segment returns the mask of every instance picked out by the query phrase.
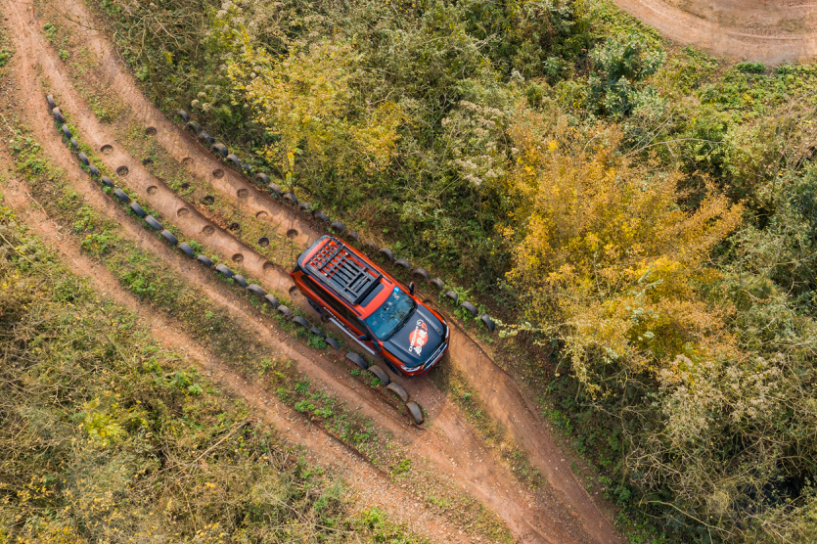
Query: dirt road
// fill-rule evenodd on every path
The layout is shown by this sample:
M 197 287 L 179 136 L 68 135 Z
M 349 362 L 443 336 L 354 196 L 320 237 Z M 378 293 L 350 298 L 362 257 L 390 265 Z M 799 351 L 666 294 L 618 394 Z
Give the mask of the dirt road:
M 806 60 L 817 54 L 817 2 L 794 0 L 728 0 L 724 1 L 702 0 L 614 0 L 618 6 L 674 42 L 696 46 L 708 52 L 742 61 L 762 62 L 772 65 Z

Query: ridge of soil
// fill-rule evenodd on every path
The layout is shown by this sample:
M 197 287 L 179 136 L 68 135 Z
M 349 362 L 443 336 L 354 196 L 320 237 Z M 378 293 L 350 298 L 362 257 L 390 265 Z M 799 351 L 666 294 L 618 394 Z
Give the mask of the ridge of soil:
M 802 2 L 797 0 L 785 0 L 772 2 L 764 0 L 729 0 L 715 2 L 711 0 L 614 0 L 617 6 L 645 24 L 653 28 L 672 41 L 697 47 L 727 57 L 739 60 L 761 62 L 772 65 L 802 61 L 817 55 L 817 3 Z
M 451 353 L 465 372 L 469 383 L 479 392 L 491 417 L 506 428 L 514 441 L 526 452 L 532 465 L 541 471 L 555 492 L 564 512 L 558 518 L 579 522 L 589 538 L 600 544 L 621 542 L 607 517 L 603 515 L 564 461 L 565 457 L 513 379 L 501 369 L 466 331 L 454 323 L 451 339 Z M 206 177 L 223 196 L 237 202 L 252 215 L 265 210 L 267 220 L 282 229 L 296 229 L 299 234 L 292 240 L 302 248 L 322 234 L 307 222 L 299 218 L 296 211 L 274 200 L 213 156 L 200 144 L 163 115 L 143 94 L 127 70 L 123 69 L 115 51 L 105 37 L 92 26 L 92 18 L 83 5 L 75 0 L 68 0 L 60 4 L 70 22 L 82 21 L 85 43 L 100 61 L 104 77 L 112 90 L 127 103 L 132 115 L 145 125 L 156 127 L 156 141 L 196 177 Z M 434 425 L 440 425 L 435 418 L 444 413 L 445 401 L 430 381 L 397 379 L 429 411 Z M 257 275 L 284 293 L 291 284 L 285 272 L 276 269 L 273 274 L 263 274 L 262 263 L 246 259 L 243 264 L 262 268 Z M 221 241 L 231 247 L 240 243 L 224 232 Z M 217 169 L 222 169 L 226 175 L 218 179 L 210 174 Z M 251 198 L 238 198 L 238 190 L 247 189 Z M 162 182 L 154 179 L 141 182 L 144 187 Z M 130 160 L 136 170 L 143 169 L 138 161 Z M 52 69 L 47 72 L 59 72 L 51 55 Z M 181 202 L 167 186 L 159 186 Z M 174 210 L 169 207 L 166 216 L 173 217 Z M 83 101 L 78 99 L 73 101 L 71 108 Z M 242 249 L 247 254 L 253 252 L 251 248 Z M 207 220 L 200 216 L 200 226 Z M 307 308 L 301 296 L 300 304 Z M 212 236 L 205 242 L 210 246 Z
M 451 405 L 443 401 L 437 408 L 439 412 L 433 420 L 433 433 L 411 432 L 411 446 L 417 455 L 431 459 L 441 467 L 449 463 L 455 470 L 453 475 L 460 486 L 468 490 L 498 513 L 521 541 L 567 542 L 576 541 L 550 515 L 546 506 L 529 504 L 530 499 L 504 467 L 498 466 L 475 433 Z M 36 103 L 42 96 L 38 89 L 35 59 L 40 60 L 40 67 L 68 106 L 66 110 L 79 119 L 79 126 L 87 133 L 89 128 L 98 147 L 105 144 L 104 131 L 97 126 L 71 86 L 67 84 L 45 49 L 26 23 L 24 8 L 13 8 L 6 11 L 15 18 L 13 35 L 20 60 L 16 83 L 23 89 L 22 111 L 37 128 L 37 135 L 60 165 L 68 171 L 76 170 L 76 163 L 61 143 L 49 121 L 43 104 Z M 212 298 L 253 327 L 260 336 L 268 336 L 271 331 L 252 315 L 245 312 L 227 296 L 211 288 L 203 278 L 203 271 L 179 264 L 181 258 L 137 226 L 125 213 L 93 187 L 93 182 L 72 179 L 74 185 L 99 208 L 104 208 L 108 215 L 114 214 L 132 237 L 138 237 L 167 262 L 180 270 Z M 371 399 L 371 394 L 353 390 L 355 385 L 344 385 L 331 370 L 330 364 L 306 350 L 290 346 L 279 336 L 266 342 L 275 351 L 284 351 L 288 357 L 295 359 L 303 370 L 327 384 L 348 401 L 362 404 L 366 414 L 396 433 L 406 434 L 406 429 L 397 421 L 378 410 L 379 399 Z M 121 151 L 114 151 L 104 163 L 109 167 L 127 161 L 134 166 L 132 179 L 142 180 L 142 184 L 152 181 L 143 170 Z M 238 243 L 225 235 L 223 244 Z

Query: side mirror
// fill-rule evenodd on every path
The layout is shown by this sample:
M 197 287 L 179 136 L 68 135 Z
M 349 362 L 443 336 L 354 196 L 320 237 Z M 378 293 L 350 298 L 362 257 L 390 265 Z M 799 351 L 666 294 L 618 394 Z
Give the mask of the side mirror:
M 358 340 L 364 342 L 369 340 L 369 336 L 367 334 L 363 334 L 363 335 L 358 336 Z
M 415 290 L 415 286 L 414 282 L 410 282 L 409 287 L 409 291 L 411 295 L 414 295 Z

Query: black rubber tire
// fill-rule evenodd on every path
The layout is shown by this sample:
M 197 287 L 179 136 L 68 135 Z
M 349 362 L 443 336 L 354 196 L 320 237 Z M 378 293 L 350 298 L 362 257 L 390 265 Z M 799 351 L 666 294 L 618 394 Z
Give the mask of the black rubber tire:
M 288 319 L 292 317 L 292 313 L 290 309 L 286 306 L 284 305 L 280 305 L 277 307 L 277 311 L 284 316 L 284 317 Z
M 388 386 L 391 381 L 388 375 L 385 370 L 376 365 L 372 365 L 367 370 L 373 374 L 373 375 L 379 379 L 384 386 Z
M 398 371 L 394 364 L 393 364 L 387 360 L 384 359 L 383 361 L 386 366 L 393 374 L 398 375 L 402 375 L 402 373 Z
M 222 155 L 222 157 L 226 157 L 229 153 L 229 151 L 227 147 L 223 144 L 219 143 L 215 143 L 211 145 L 211 151 L 218 153 Z
M 326 337 L 325 342 L 329 345 L 336 350 L 340 350 L 340 345 L 336 339 L 330 337 Z
M 247 284 L 248 286 L 246 279 L 241 275 L 237 274 L 233 276 L 233 280 L 240 286 L 243 287 L 247 287 Z
M 253 170 L 253 166 L 248 163 L 244 162 L 240 165 L 242 170 L 248 174 L 252 174 Z
M 222 264 L 218 264 L 215 268 L 215 270 L 223 275 L 228 278 L 232 278 L 234 276 L 234 272 L 227 267 L 226 265 Z
M 148 216 L 144 218 L 145 222 L 155 230 L 160 231 L 164 230 L 164 227 L 152 216 L 148 215 Z
M 299 209 L 300 209 L 305 212 L 309 213 L 311 206 L 309 203 L 305 202 L 301 202 L 299 205 Z
M 194 121 L 190 121 L 186 123 L 185 128 L 191 130 L 196 133 L 200 133 L 202 131 L 202 127 L 196 122 Z
M 300 204 L 297 198 L 293 193 L 289 192 L 283 194 L 283 198 L 290 201 L 291 202 L 295 205 L 296 205 Z
M 58 107 L 54 107 L 52 110 L 52 113 L 54 117 L 57 122 L 62 124 L 66 123 L 66 119 L 64 117 L 61 113 Z
M 236 155 L 232 153 L 231 153 L 226 156 L 226 161 L 231 162 L 235 165 L 239 167 L 241 166 L 241 162 L 240 158 Z
M 395 260 L 394 263 L 396 266 L 400 266 L 408 270 L 412 269 L 412 264 L 407 260 L 403 258 L 402 258 Z
M 247 288 L 247 290 L 254 294 L 262 298 L 266 297 L 266 292 L 259 286 L 255 284 L 250 284 Z
M 347 230 L 345 225 L 341 222 L 336 220 L 337 221 L 332 221 L 329 226 L 333 229 L 339 233 L 343 233 Z
M 120 200 L 125 203 L 129 203 L 131 200 L 130 198 L 125 192 L 118 188 L 117 187 L 114 191 L 115 196 Z
M 264 297 L 265 301 L 270 304 L 273 308 L 273 309 L 277 309 L 281 306 L 279 301 L 278 300 L 274 295 L 270 294 L 266 294 Z
M 196 256 L 194 251 L 190 245 L 186 243 L 182 243 L 177 246 L 190 258 L 195 258 Z
M 424 418 L 422 410 L 418 404 L 414 401 L 406 402 L 406 406 L 410 413 L 415 424 L 420 425 L 424 423 Z
M 369 240 L 363 243 L 364 247 L 367 248 L 373 252 L 378 252 L 379 250 L 379 246 L 373 241 Z
M 414 276 L 416 276 L 421 277 L 427 281 L 430 279 L 430 274 L 423 268 L 416 268 L 410 273 Z
M 465 309 L 474 316 L 476 317 L 479 313 L 477 308 L 471 303 L 467 301 L 465 301 L 460 304 L 460 308 L 461 307 Z
M 143 208 L 136 202 L 131 202 L 130 207 L 133 212 L 137 215 L 142 218 L 144 218 L 147 216 L 147 212 L 145 212 Z
M 269 178 L 266 174 L 262 173 L 259 173 L 255 175 L 255 179 L 259 180 L 261 183 L 265 184 L 265 185 L 270 183 L 270 179 Z
M 391 391 L 398 396 L 403 403 L 407 403 L 409 400 L 409 395 L 407 391 L 400 385 L 392 381 L 386 388 Z
M 90 164 L 90 162 L 88 158 L 84 152 L 80 152 L 78 155 L 79 160 L 84 164 L 86 165 L 86 166 Z
M 54 99 L 53 95 L 47 95 L 46 99 L 49 106 L 52 110 L 57 107 L 57 105 Z
M 314 217 L 328 223 L 330 222 L 330 218 L 324 213 L 320 211 L 316 211 L 318 212 L 313 212 L 313 217 Z
M 176 110 L 175 115 L 176 116 L 181 118 L 186 123 L 190 121 L 190 119 L 189 115 L 186 111 L 179 109 L 180 110 Z
M 432 279 L 431 278 L 430 283 L 434 284 L 441 291 L 444 287 L 444 282 L 438 277 L 436 277 Z
M 66 138 L 70 140 L 73 136 L 70 130 L 66 124 L 61 125 L 61 130 L 63 134 Z
M 357 232 L 355 231 L 350 231 L 347 236 L 350 238 L 354 239 L 355 241 L 359 242 L 359 236 Z
M 93 164 L 88 165 L 90 175 L 95 178 L 100 176 L 101 174 L 100 170 Z
M 494 332 L 496 326 L 494 321 L 486 314 L 481 314 L 480 317 L 481 320 L 491 332 Z
M 379 252 L 387 258 L 388 258 L 391 263 L 395 263 L 395 259 L 393 251 L 389 248 L 384 247 L 379 250 Z
M 307 329 L 308 329 L 312 326 L 310 324 L 304 317 L 300 316 L 296 316 L 292 318 L 292 322 L 297 324 Z
M 348 352 L 345 357 L 348 360 L 352 362 L 362 369 L 367 370 L 369 366 L 365 359 L 356 353 L 352 352 Z
M 268 189 L 275 194 L 280 198 L 283 196 L 282 189 L 275 183 L 269 183 L 268 185 Z
M 170 231 L 165 229 L 166 230 L 162 230 L 160 234 L 172 245 L 175 246 L 178 244 L 178 240 L 176 236 L 171 232 Z
M 458 301 L 459 297 L 457 293 L 452 290 L 450 290 L 445 293 L 447 297 L 456 303 Z
M 213 262 L 212 260 L 207 257 L 203 255 L 199 255 L 195 258 L 203 264 L 209 267 L 212 267 L 214 263 Z
M 101 181 L 105 186 L 112 188 L 114 188 L 114 184 L 111 179 L 106 176 L 102 176 Z
M 310 333 L 321 338 L 326 338 L 326 337 L 325 333 L 316 327 L 311 327 L 309 330 Z
M 207 143 L 212 145 L 216 142 L 214 138 L 204 131 L 203 131 L 198 134 L 198 138 L 207 142 Z
M 78 142 L 74 139 L 73 138 L 69 141 L 71 145 L 74 150 L 78 150 L 79 148 Z

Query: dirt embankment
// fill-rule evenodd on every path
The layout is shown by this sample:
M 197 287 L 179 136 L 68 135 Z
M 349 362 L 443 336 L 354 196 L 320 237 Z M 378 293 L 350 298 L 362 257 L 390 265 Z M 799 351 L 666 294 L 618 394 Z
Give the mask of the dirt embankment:
M 695 46 L 714 54 L 744 61 L 762 62 L 773 65 L 808 60 L 817 54 L 817 3 L 797 0 L 768 1 L 764 0 L 729 0 L 716 2 L 712 0 L 615 0 L 616 4 L 622 9 L 671 40 L 682 44 Z

